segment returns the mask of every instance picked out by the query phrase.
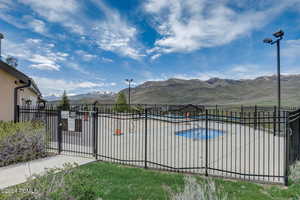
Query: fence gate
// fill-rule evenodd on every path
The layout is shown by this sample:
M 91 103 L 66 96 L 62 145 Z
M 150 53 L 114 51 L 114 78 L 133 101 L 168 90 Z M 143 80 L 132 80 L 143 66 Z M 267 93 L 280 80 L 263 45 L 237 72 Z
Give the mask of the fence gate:
M 58 112 L 57 135 L 58 151 L 59 153 L 64 152 L 69 152 L 74 154 L 83 155 L 92 155 L 96 152 L 95 147 L 96 140 L 97 122 L 97 117 L 93 111 L 88 111 L 72 110 L 68 111 L 60 110 Z

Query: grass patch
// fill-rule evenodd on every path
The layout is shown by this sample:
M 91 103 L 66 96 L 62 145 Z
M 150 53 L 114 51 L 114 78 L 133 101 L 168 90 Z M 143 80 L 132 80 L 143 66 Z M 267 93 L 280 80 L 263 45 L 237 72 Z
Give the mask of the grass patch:
M 0 192 L 0 199 L 11 200 L 9 199 L 17 200 L 30 199 L 34 200 L 45 199 L 65 200 L 73 199 L 80 200 L 117 199 L 115 200 L 123 199 L 134 200 L 132 199 L 161 200 L 170 199 L 171 192 L 177 193 L 182 191 L 184 186 L 184 177 L 182 174 L 170 173 L 165 173 L 137 168 L 132 168 L 104 162 L 94 162 L 76 168 L 70 169 L 70 167 L 64 168 L 64 170 L 54 170 L 49 172 L 43 176 L 37 176 L 35 180 L 31 180 L 24 184 L 10 188 L 5 191 Z M 23 193 L 18 191 L 30 191 Z
M 172 174 L 156 172 L 148 170 L 137 168 L 130 168 L 113 164 L 97 162 L 82 166 L 79 168 L 85 172 L 84 174 L 86 179 L 86 184 L 92 187 L 97 197 L 100 197 L 104 199 L 155 199 L 168 199 L 169 195 L 167 190 L 165 189 L 166 187 L 171 188 L 172 191 L 179 191 L 183 188 L 184 184 L 183 175 L 179 174 Z M 82 191 L 78 190 L 74 190 L 73 193 L 76 197 L 77 193 Z
M 123 165 L 101 162 L 95 162 L 74 168 L 69 167 L 59 171 L 55 170 L 43 176 L 38 176 L 33 180 L 18 186 L 12 187 L 4 191 L 0 192 L 0 199 L 10 200 L 27 199 L 37 200 L 42 199 L 50 199 L 59 200 L 70 199 L 83 200 L 87 199 L 118 200 L 122 199 L 127 200 L 163 200 L 168 199 L 179 200 L 200 200 L 204 199 L 215 200 L 276 200 L 288 199 L 293 200 L 300 199 L 300 183 L 299 174 L 300 164 L 296 165 L 291 172 L 290 183 L 289 187 L 265 185 L 248 182 L 228 180 L 216 178 L 208 178 L 201 176 L 187 176 L 182 174 L 162 172 L 137 168 L 127 167 Z M 33 192 L 20 192 L 11 196 L 8 191 L 35 191 L 34 198 L 32 198 Z

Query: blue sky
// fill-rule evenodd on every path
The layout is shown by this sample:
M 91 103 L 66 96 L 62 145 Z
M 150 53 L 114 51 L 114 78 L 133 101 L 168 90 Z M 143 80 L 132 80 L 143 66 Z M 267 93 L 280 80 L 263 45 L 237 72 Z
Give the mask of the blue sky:
M 282 42 L 282 70 L 284 74 L 296 74 L 300 72 L 300 0 L 162 0 L 53 0 L 49 1 L 33 0 L 0 0 L 0 31 L 6 36 L 2 43 L 2 51 L 4 56 L 11 55 L 17 57 L 19 61 L 19 69 L 35 79 L 44 95 L 61 94 L 64 89 L 70 94 L 86 93 L 96 91 L 117 91 L 126 87 L 125 78 L 133 78 L 137 85 L 149 80 L 165 80 L 169 78 L 197 79 L 206 80 L 213 77 L 236 79 L 246 79 L 266 75 L 273 75 L 276 71 L 275 48 L 262 43 L 262 39 L 272 36 L 273 32 L 283 28 L 286 33 Z

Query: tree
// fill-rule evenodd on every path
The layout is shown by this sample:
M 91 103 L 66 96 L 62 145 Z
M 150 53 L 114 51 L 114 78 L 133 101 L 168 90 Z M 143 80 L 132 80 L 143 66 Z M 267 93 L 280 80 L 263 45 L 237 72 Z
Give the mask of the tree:
M 69 110 L 70 106 L 70 103 L 66 92 L 65 89 L 62 97 L 62 98 L 60 102 L 59 108 L 62 110 Z
M 7 64 L 14 67 L 15 69 L 18 65 L 18 59 L 12 56 L 7 56 L 6 61 Z
M 118 94 L 116 102 L 115 109 L 117 112 L 125 112 L 129 110 L 129 109 L 126 98 L 125 94 L 123 92 L 121 92 L 119 93 Z

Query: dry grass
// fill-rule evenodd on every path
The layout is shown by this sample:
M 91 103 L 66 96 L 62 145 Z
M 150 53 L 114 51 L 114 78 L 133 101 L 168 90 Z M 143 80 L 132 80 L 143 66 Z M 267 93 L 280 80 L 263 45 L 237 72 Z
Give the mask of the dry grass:
M 190 176 L 186 176 L 185 179 L 185 186 L 183 192 L 174 194 L 172 195 L 172 199 L 175 200 L 225 200 L 229 199 L 226 193 L 222 192 L 222 190 L 216 186 L 215 182 L 209 179 L 204 181 L 203 183 L 198 183 L 195 177 Z
M 290 167 L 290 174 L 289 178 L 290 177 L 292 181 L 296 182 L 300 182 L 300 161 L 298 161 L 294 166 Z

